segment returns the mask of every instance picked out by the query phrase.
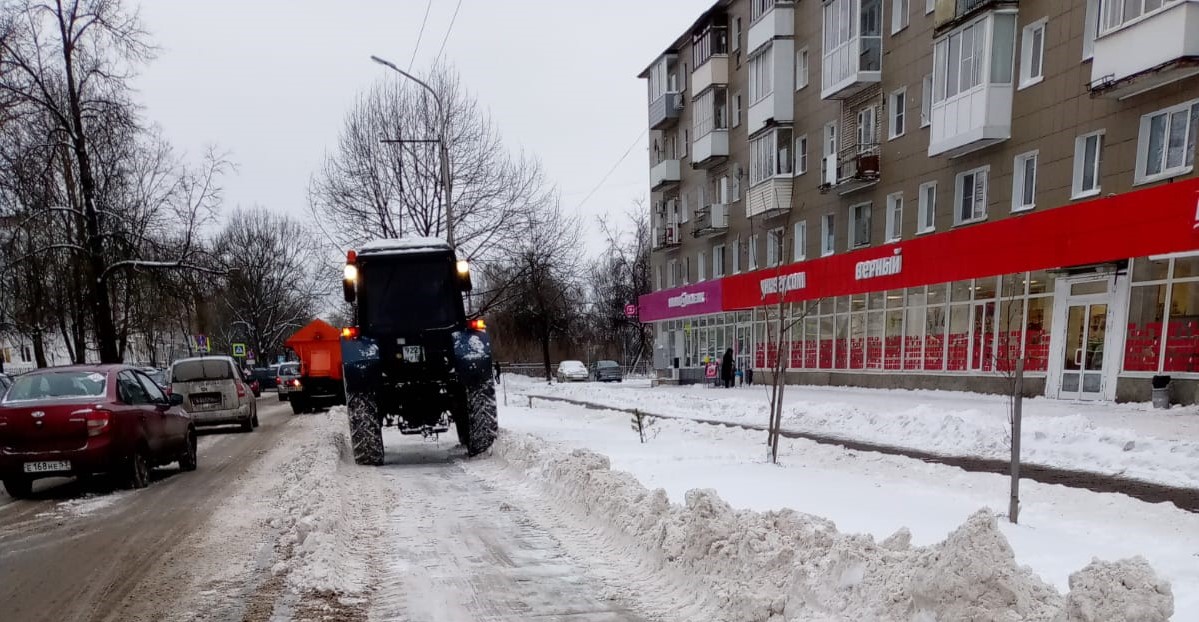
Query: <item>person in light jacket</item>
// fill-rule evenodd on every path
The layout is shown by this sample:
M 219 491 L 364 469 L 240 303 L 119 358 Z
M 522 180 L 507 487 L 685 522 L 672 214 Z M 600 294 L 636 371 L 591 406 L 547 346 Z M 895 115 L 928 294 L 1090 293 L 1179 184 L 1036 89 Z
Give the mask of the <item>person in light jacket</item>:
M 720 371 L 720 376 L 723 381 L 725 389 L 733 387 L 735 368 L 732 348 L 728 348 L 724 354 L 721 362 Z

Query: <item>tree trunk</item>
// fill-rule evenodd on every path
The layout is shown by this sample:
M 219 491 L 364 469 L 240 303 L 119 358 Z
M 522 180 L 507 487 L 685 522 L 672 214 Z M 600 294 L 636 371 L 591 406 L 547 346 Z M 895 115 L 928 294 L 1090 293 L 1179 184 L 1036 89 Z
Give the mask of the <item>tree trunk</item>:
M 33 351 L 36 365 L 38 369 L 48 367 L 45 350 L 43 332 L 39 329 L 35 329 L 31 336 Z
M 547 382 L 552 381 L 552 373 L 550 357 L 550 328 L 546 325 L 542 332 L 540 342 L 541 340 L 543 363 Z

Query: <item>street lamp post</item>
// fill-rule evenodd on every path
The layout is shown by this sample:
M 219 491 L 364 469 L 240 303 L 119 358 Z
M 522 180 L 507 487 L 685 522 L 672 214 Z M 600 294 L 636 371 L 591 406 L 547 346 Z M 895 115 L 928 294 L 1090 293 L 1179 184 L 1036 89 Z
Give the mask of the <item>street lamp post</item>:
M 454 244 L 451 192 L 452 188 L 449 169 L 448 152 L 445 137 L 446 116 L 442 102 L 436 91 L 427 84 L 418 78 L 401 69 L 391 62 L 372 55 L 371 60 L 390 69 L 415 82 L 429 92 L 434 100 L 438 110 L 439 124 L 437 141 L 439 148 L 441 179 L 445 200 L 446 234 L 447 241 L 452 247 Z

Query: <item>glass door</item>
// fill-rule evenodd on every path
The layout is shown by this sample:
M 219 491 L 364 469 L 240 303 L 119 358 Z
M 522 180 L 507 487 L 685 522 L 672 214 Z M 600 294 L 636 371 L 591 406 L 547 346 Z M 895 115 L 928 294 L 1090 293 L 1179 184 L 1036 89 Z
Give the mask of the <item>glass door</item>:
M 1105 343 L 1108 307 L 1106 303 L 1081 303 L 1069 303 L 1066 314 L 1065 353 L 1060 380 L 1060 397 L 1087 400 L 1102 399 Z

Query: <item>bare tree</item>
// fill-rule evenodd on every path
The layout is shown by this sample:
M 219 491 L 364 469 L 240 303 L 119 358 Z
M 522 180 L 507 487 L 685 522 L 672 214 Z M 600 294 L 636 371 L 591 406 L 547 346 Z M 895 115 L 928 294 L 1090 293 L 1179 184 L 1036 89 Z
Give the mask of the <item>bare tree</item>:
M 620 222 L 606 216 L 599 219 L 600 229 L 605 238 L 605 246 L 600 256 L 591 263 L 588 273 L 590 303 L 588 313 L 592 336 L 607 352 L 610 348 L 627 355 L 624 364 L 636 367 L 648 351 L 650 338 L 650 325 L 641 322 L 637 316 L 628 317 L 625 313 L 625 304 L 636 304 L 639 297 L 651 291 L 650 268 L 651 235 L 647 213 L 640 201 L 635 206 L 623 214 Z

